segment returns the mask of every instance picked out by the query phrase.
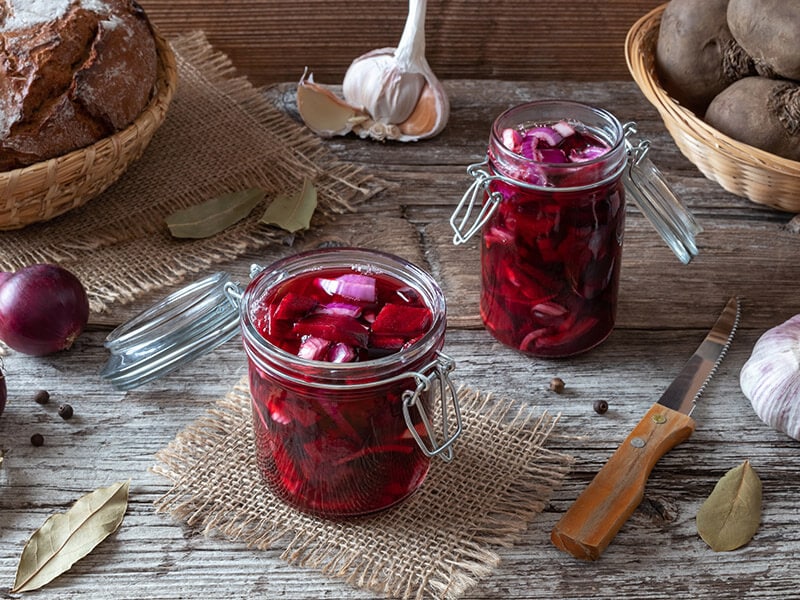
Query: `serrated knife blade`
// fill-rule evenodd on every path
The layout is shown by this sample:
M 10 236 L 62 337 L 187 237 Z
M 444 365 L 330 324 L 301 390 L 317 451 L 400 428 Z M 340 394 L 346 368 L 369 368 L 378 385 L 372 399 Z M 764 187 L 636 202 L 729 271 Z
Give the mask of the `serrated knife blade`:
M 597 560 L 642 500 L 646 483 L 651 471 L 661 457 L 690 436 L 696 426 L 691 414 L 697 401 L 724 357 L 737 329 L 740 315 L 740 305 L 737 297 L 729 300 L 716 322 L 696 351 L 660 398 L 649 410 L 556 525 L 551 534 L 551 540 L 556 547 L 578 558 L 589 560 Z

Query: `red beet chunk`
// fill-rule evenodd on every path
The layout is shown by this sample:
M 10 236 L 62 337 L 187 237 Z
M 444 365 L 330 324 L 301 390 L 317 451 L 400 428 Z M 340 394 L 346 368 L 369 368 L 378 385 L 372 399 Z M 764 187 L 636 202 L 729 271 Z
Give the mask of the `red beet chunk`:
M 346 315 L 312 314 L 298 321 L 293 328 L 293 332 L 299 336 L 309 335 L 333 342 L 342 343 L 350 346 L 366 348 L 368 344 L 369 334 L 369 329 L 355 318 Z
M 425 307 L 418 307 L 387 303 L 381 309 L 372 325 L 372 334 L 378 336 L 386 336 L 408 338 L 424 333 L 431 326 L 431 314 L 429 309 Z
M 278 320 L 295 321 L 305 316 L 315 309 L 318 303 L 314 298 L 292 292 L 288 292 L 281 300 L 275 309 L 273 318 Z
M 393 335 L 380 335 L 372 334 L 370 337 L 370 346 L 372 349 L 393 350 L 391 351 L 398 350 L 404 346 L 406 342 L 406 338 Z

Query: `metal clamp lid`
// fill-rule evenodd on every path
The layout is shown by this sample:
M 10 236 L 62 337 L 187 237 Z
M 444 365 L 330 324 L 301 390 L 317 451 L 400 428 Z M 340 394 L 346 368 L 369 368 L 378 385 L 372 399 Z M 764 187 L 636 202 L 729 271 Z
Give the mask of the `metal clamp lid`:
M 630 122 L 623 126 L 628 154 L 628 165 L 623 175 L 624 186 L 634 202 L 683 264 L 688 264 L 698 252 L 695 237 L 703 230 L 691 213 L 680 201 L 670 187 L 660 170 L 646 156 L 650 147 L 650 140 L 636 140 L 631 137 L 637 132 L 636 123 Z
M 118 389 L 129 390 L 154 380 L 209 352 L 236 335 L 239 330 L 239 315 L 238 306 L 229 300 L 229 295 L 225 290 L 231 286 L 230 276 L 223 272 L 217 272 L 176 291 L 115 329 L 107 336 L 105 344 L 111 355 L 100 373 L 101 377 L 108 380 Z

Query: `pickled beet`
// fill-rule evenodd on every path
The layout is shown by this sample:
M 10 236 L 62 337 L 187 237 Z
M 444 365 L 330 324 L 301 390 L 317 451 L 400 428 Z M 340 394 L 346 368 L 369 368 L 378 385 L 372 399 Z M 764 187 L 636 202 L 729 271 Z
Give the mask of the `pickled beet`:
M 481 315 L 488 330 L 501 342 L 525 352 L 544 357 L 569 356 L 597 345 L 610 333 L 615 320 L 624 220 L 624 191 L 618 175 L 609 178 L 605 157 L 611 152 L 608 144 L 580 125 L 560 121 L 555 123 L 501 130 L 497 146 L 490 147 L 491 171 L 508 179 L 491 181 L 489 192 L 500 192 L 502 200 L 483 228 L 481 251 L 482 270 Z M 513 152 L 513 158 L 498 155 L 506 150 Z M 515 185 L 508 178 L 523 184 Z
M 428 470 L 429 458 L 422 452 L 403 419 L 403 394 L 417 385 L 412 376 L 358 389 L 332 389 L 279 383 L 251 359 L 250 380 L 258 464 L 271 489 L 285 501 L 302 510 L 323 516 L 363 514 L 394 504 L 419 486 Z M 433 315 L 421 294 L 402 281 L 382 273 L 365 275 L 344 269 L 323 269 L 292 277 L 270 289 L 250 311 L 251 321 L 267 342 L 299 357 L 324 363 L 366 362 L 398 352 L 419 340 L 433 327 Z M 428 439 L 418 413 L 412 412 L 411 421 L 424 440 Z M 302 371 L 290 375 L 303 378 Z
M 253 312 L 253 323 L 265 339 L 286 351 L 302 357 L 333 362 L 368 360 L 386 355 L 387 348 L 396 350 L 417 339 L 427 331 L 432 321 L 430 310 L 415 291 L 402 282 L 383 275 L 366 275 L 345 271 L 318 272 L 294 279 L 279 287 L 263 300 Z

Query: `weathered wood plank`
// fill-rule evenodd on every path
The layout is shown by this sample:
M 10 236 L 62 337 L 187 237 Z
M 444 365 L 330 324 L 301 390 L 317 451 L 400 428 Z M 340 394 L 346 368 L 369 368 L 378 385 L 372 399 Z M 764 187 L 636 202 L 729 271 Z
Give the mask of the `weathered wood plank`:
M 543 512 L 513 547 L 502 550 L 502 566 L 467 595 L 468 600 L 595 597 L 599 599 L 700 597 L 769 598 L 794 595 L 800 580 L 794 565 L 800 550 L 798 443 L 771 430 L 756 417 L 738 385 L 738 373 L 761 331 L 800 311 L 796 294 L 798 237 L 783 226 L 792 215 L 769 210 L 722 191 L 679 155 L 654 111 L 631 84 L 470 81 L 447 81 L 454 101 L 453 119 L 442 137 L 413 145 L 381 144 L 346 137 L 325 142 L 340 158 L 363 165 L 395 184 L 350 215 L 298 239 L 294 247 L 274 247 L 220 266 L 246 282 L 250 262 L 266 263 L 302 249 L 343 244 L 377 248 L 398 254 L 432 271 L 448 297 L 449 323 L 445 350 L 457 360 L 456 381 L 562 415 L 552 446 L 575 456 L 574 469 Z M 131 392 L 114 391 L 96 375 L 107 356 L 102 344 L 108 330 L 168 291 L 163 289 L 104 315 L 93 315 L 91 327 L 71 352 L 35 359 L 10 352 L 5 358 L 10 403 L 0 421 L 0 542 L 0 598 L 7 598 L 21 548 L 32 531 L 52 512 L 65 510 L 79 495 L 115 480 L 132 478 L 131 505 L 122 528 L 73 570 L 36 595 L 42 599 L 194 598 L 198 597 L 363 598 L 374 596 L 280 560 L 280 550 L 256 551 L 155 514 L 152 503 L 167 490 L 168 481 L 150 471 L 155 453 L 208 409 L 246 371 L 245 359 L 237 339 L 160 381 Z M 464 168 L 483 155 L 491 119 L 506 106 L 531 97 L 576 97 L 604 104 L 638 122 L 656 144 L 655 159 L 706 228 L 699 238 L 701 253 L 689 266 L 680 265 L 635 208 L 629 206 L 618 326 L 606 342 L 588 354 L 564 360 L 535 360 L 500 345 L 482 329 L 477 309 L 479 266 L 477 241 L 454 248 L 448 218 L 468 182 Z M 582 563 L 554 549 L 548 539 L 550 529 L 678 371 L 732 293 L 744 298 L 743 324 L 728 355 L 695 411 L 697 431 L 658 463 L 646 488 L 644 501 L 597 563 Z M 720 476 L 748 458 L 765 483 L 762 525 L 751 544 L 733 553 L 713 554 L 696 534 L 693 516 Z M 77 416 L 64 422 L 55 413 L 59 400 L 73 403 Z M 53 403 L 42 408 L 32 400 L 34 390 L 50 389 Z M 552 376 L 564 378 L 567 388 L 560 396 L 547 390 Z M 291 104 L 290 85 L 270 90 L 271 96 Z M 594 414 L 592 402 L 605 398 L 611 407 L 605 415 Z M 45 446 L 33 448 L 28 439 L 36 430 L 45 436 Z
M 627 78 L 623 44 L 627 31 L 639 17 L 660 4 L 662 0 L 573 0 L 566 2 L 527 2 L 523 0 L 496 0 L 490 5 L 478 0 L 449 0 L 445 2 L 427 2 L 427 58 L 440 78 L 482 78 L 540 80 L 551 79 L 603 80 Z M 229 55 L 239 70 L 258 85 L 280 81 L 297 81 L 307 66 L 320 82 L 339 83 L 352 60 L 370 50 L 398 44 L 408 8 L 408 2 L 371 2 L 367 0 L 351 0 L 343 11 L 338 3 L 325 0 L 293 2 L 286 0 L 141 0 L 151 19 L 168 36 L 200 29 L 206 32 L 212 44 Z

